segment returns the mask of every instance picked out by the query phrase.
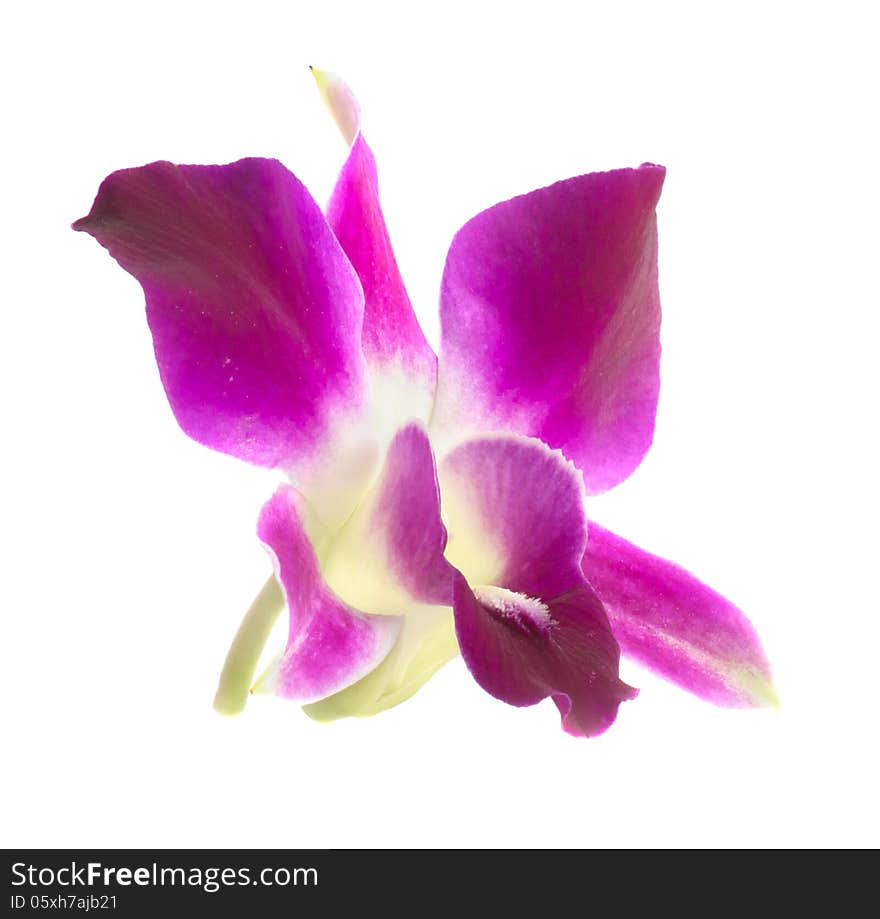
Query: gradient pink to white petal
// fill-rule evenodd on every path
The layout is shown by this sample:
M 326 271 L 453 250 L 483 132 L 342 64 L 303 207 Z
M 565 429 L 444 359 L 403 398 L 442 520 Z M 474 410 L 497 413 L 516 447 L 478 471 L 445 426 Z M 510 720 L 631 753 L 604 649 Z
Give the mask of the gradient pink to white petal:
M 276 575 L 282 586 L 290 616 L 289 636 L 285 650 L 260 681 L 262 690 L 304 703 L 323 698 L 352 684 L 375 668 L 388 653 L 393 645 L 400 627 L 398 618 L 363 615 L 342 603 L 324 584 L 318 562 L 301 522 L 296 490 L 289 486 L 282 486 L 264 507 L 259 520 L 258 535 L 272 555 Z
M 179 166 L 162 162 L 114 173 L 103 181 L 90 213 L 73 226 L 94 236 L 143 286 L 159 371 L 172 408 L 183 430 L 202 444 L 255 464 L 285 469 L 310 497 L 315 494 L 331 522 L 344 512 L 335 507 L 340 486 L 375 459 L 372 435 L 364 423 L 367 399 L 366 369 L 360 345 L 364 298 L 357 276 L 307 189 L 276 160 L 247 159 L 224 166 Z
M 659 386 L 660 306 L 658 289 L 656 208 L 665 174 L 664 168 L 647 164 L 639 168 L 579 176 L 496 205 L 468 221 L 456 235 L 449 250 L 441 287 L 441 366 L 434 425 L 441 442 L 481 431 L 504 430 L 534 436 L 560 449 L 582 469 L 589 493 L 601 492 L 619 483 L 635 469 L 651 444 Z
M 312 68 L 319 90 L 350 148 L 327 207 L 328 222 L 357 273 L 363 288 L 365 301 L 362 334 L 362 347 L 368 370 L 374 422 L 386 442 L 403 423 L 414 418 L 426 423 L 433 407 L 437 376 L 437 358 L 427 341 L 414 312 L 396 261 L 379 200 L 379 179 L 375 158 L 360 129 L 360 111 L 356 100 L 348 87 L 337 76 Z

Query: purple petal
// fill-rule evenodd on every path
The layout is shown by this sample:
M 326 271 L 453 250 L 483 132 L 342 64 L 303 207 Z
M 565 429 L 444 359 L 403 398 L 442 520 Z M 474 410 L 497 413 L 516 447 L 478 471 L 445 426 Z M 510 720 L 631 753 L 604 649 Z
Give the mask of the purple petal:
M 114 173 L 103 181 L 90 214 L 73 226 L 94 236 L 142 285 L 160 373 L 173 410 L 184 431 L 203 444 L 263 466 L 289 468 L 325 452 L 337 428 L 358 411 L 365 385 L 360 343 L 363 299 L 358 280 L 321 212 L 303 185 L 276 160 L 246 159 L 226 166 L 180 166 L 162 162 Z
M 445 519 L 449 532 L 448 558 L 462 574 L 455 581 L 454 608 L 456 631 L 463 658 L 479 684 L 491 694 L 514 705 L 529 705 L 552 696 L 563 714 L 563 725 L 570 733 L 588 736 L 600 733 L 614 721 L 619 703 L 636 693 L 618 679 L 619 650 L 599 599 L 584 579 L 579 566 L 586 542 L 582 477 L 561 455 L 538 441 L 512 436 L 480 438 L 463 444 L 450 453 L 441 465 L 440 477 Z
M 558 597 L 542 600 L 492 587 L 471 589 L 462 575 L 456 575 L 454 607 L 457 637 L 463 658 L 478 683 L 493 696 L 515 706 L 528 706 L 552 696 L 563 717 L 563 729 L 576 736 L 596 736 L 614 723 L 620 702 L 634 698 L 637 692 L 617 678 L 619 652 L 598 597 L 583 580 Z
M 480 437 L 459 446 L 444 459 L 439 470 L 443 508 L 449 534 L 448 559 L 473 584 L 493 584 L 535 596 L 550 596 L 568 589 L 574 581 L 581 581 L 580 562 L 587 540 L 587 523 L 583 507 L 583 485 L 578 472 L 560 453 L 533 439 L 513 435 Z
M 776 704 L 769 666 L 755 630 L 739 609 L 680 567 L 648 553 L 591 522 L 587 547 L 583 560 L 583 572 L 603 602 L 616 637 L 623 653 L 691 692 L 715 704 L 740 707 Z
M 256 688 L 305 703 L 317 701 L 354 683 L 375 668 L 386 656 L 393 646 L 401 626 L 400 618 L 365 615 L 358 612 L 338 599 L 324 583 L 315 554 L 301 523 L 298 492 L 290 486 L 282 486 L 263 508 L 258 525 L 258 534 L 272 556 L 276 574 L 283 590 L 290 615 L 290 627 L 287 645 L 280 658 L 261 679 Z
M 413 310 L 395 259 L 379 201 L 377 169 L 374 157 L 362 135 L 358 134 L 339 177 L 328 206 L 328 219 L 340 243 L 360 278 L 365 298 L 363 333 L 363 347 L 368 363 L 382 365 L 397 361 L 418 373 L 431 375 L 435 380 L 437 360 L 423 333 Z
M 449 250 L 441 288 L 441 359 L 435 426 L 449 440 L 479 430 L 510 430 L 537 437 L 562 451 L 583 471 L 588 492 L 599 493 L 625 479 L 636 467 L 651 444 L 658 391 L 660 305 L 657 282 L 657 238 L 655 210 L 665 174 L 664 168 L 646 164 L 639 168 L 585 175 L 503 202 L 476 216 L 458 232 Z
M 444 557 L 447 535 L 440 513 L 440 495 L 433 455 L 427 435 L 417 424 L 409 424 L 398 433 L 390 446 L 384 469 L 377 485 L 370 510 L 370 530 L 382 546 L 394 579 L 401 584 L 412 599 L 421 603 L 451 605 L 453 569 Z
M 395 428 L 412 416 L 426 422 L 436 390 L 437 360 L 423 333 L 413 310 L 397 265 L 380 205 L 377 170 L 374 156 L 360 131 L 359 109 L 351 90 L 335 75 L 312 69 L 321 93 L 351 148 L 328 205 L 328 220 L 360 279 L 365 297 L 362 345 L 373 385 L 375 399 L 403 403 L 390 423 Z
M 447 538 L 440 514 L 440 498 L 433 456 L 426 433 L 416 422 L 400 429 L 390 444 L 383 469 L 377 481 L 330 547 L 324 566 L 326 580 L 337 594 L 353 606 L 364 611 L 383 614 L 408 614 L 417 604 L 451 605 L 453 570 L 444 557 Z

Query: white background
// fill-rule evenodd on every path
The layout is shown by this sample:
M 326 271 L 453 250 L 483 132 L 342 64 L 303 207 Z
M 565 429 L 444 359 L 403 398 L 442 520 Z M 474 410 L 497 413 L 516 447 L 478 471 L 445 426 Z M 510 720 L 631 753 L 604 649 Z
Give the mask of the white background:
M 2 418 L 2 844 L 6 846 L 579 846 L 877 846 L 878 604 L 875 463 L 878 326 L 877 67 L 871 4 L 465 3 L 68 3 L 23 5 L 3 21 Z M 447 244 L 461 222 L 497 200 L 581 172 L 654 161 L 670 170 L 659 209 L 664 356 L 656 444 L 636 475 L 590 508 L 594 518 L 692 570 L 749 611 L 775 668 L 780 711 L 719 711 L 625 664 L 622 676 L 643 689 L 605 736 L 588 742 L 563 735 L 553 703 L 516 711 L 484 695 L 456 660 L 409 702 L 371 720 L 315 725 L 293 704 L 255 698 L 238 720 L 216 716 L 210 705 L 227 644 L 270 567 L 253 534 L 256 517 L 276 478 L 195 445 L 179 432 L 158 381 L 139 286 L 69 222 L 85 214 L 105 173 L 157 159 L 210 164 L 254 154 L 279 157 L 325 202 L 346 150 L 311 84 L 308 63 L 341 72 L 359 95 L 379 167 L 385 211 L 411 295 L 433 339 L 438 285 Z

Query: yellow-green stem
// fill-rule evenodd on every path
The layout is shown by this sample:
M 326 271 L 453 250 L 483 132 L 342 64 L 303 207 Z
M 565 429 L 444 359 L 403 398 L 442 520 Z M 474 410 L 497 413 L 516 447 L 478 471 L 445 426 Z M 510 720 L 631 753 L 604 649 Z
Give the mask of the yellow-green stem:
M 241 713 L 245 707 L 260 656 L 273 627 L 284 606 L 284 599 L 279 583 L 273 574 L 265 584 L 249 608 L 229 649 L 220 678 L 214 701 L 214 710 L 225 715 L 235 715 Z

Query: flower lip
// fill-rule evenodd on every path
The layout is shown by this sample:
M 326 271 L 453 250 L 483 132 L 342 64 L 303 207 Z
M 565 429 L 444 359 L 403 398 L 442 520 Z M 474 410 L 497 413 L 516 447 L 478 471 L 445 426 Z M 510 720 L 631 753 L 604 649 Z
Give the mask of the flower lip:
M 634 691 L 618 678 L 619 650 L 599 598 L 583 577 L 579 565 L 587 540 L 581 474 L 560 454 L 538 441 L 518 436 L 492 435 L 457 446 L 440 464 L 440 482 L 450 533 L 477 532 L 475 543 L 491 547 L 484 559 L 476 562 L 463 550 L 460 535 L 451 540 L 450 560 L 467 562 L 456 574 L 453 600 L 457 639 L 465 662 L 477 682 L 490 694 L 515 706 L 531 705 L 551 696 L 563 712 L 563 726 L 570 733 L 587 736 L 603 732 L 614 720 L 620 702 L 633 697 Z
M 566 592 L 554 598 L 542 598 L 542 604 L 547 610 L 547 621 L 535 628 L 534 599 L 523 596 L 517 603 L 512 592 L 504 598 L 508 611 L 500 615 L 495 607 L 482 602 L 460 574 L 455 583 L 455 615 L 457 636 L 465 663 L 479 685 L 496 698 L 515 706 L 530 706 L 550 697 L 556 703 L 563 717 L 563 729 L 576 736 L 594 736 L 603 732 L 615 721 L 620 703 L 635 697 L 637 691 L 620 680 L 617 674 L 619 651 L 598 598 L 585 581 L 574 582 Z

